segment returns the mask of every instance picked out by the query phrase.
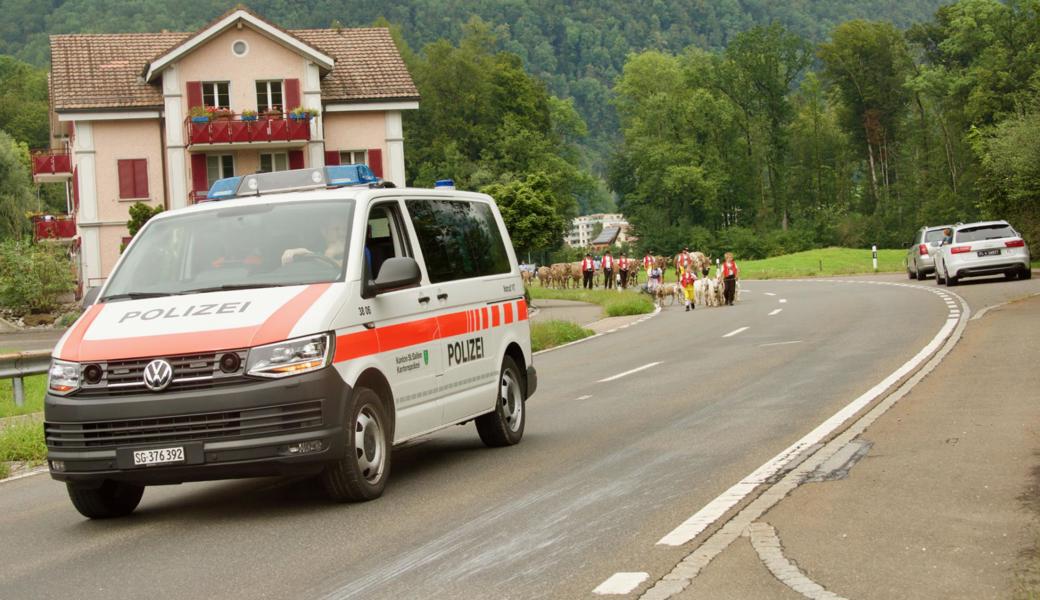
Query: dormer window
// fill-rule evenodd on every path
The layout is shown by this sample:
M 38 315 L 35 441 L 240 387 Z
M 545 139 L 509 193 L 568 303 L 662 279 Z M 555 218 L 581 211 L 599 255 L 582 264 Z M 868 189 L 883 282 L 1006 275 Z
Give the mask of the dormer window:
M 284 108 L 283 99 L 283 86 L 282 81 L 256 81 L 257 105 L 258 110 L 262 111 L 277 107 L 280 109 Z
M 229 87 L 229 82 L 201 82 L 203 102 L 205 106 L 209 106 L 225 108 L 230 108 Z

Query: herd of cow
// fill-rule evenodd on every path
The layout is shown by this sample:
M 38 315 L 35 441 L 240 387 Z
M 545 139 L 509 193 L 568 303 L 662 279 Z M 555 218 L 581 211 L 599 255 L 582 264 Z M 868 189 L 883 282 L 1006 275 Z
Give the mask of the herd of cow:
M 582 262 L 559 263 L 539 267 L 534 271 L 525 270 L 521 272 L 525 285 L 531 285 L 536 278 L 540 286 L 560 289 L 581 288 L 583 283 Z M 678 283 L 678 272 L 675 273 L 676 282 L 661 282 L 657 285 L 652 285 L 646 280 L 640 286 L 640 272 L 646 272 L 642 259 L 629 259 L 627 284 L 653 296 L 661 307 L 668 301 L 670 305 L 683 299 L 683 291 Z M 723 302 L 723 287 L 717 279 L 710 279 L 705 276 L 699 278 L 694 284 L 694 304 L 702 306 L 721 306 Z M 697 276 L 705 275 L 712 265 L 712 259 L 699 252 L 690 252 L 689 259 L 692 269 Z M 652 256 L 653 268 L 658 268 L 665 274 L 668 268 L 682 262 L 683 258 L 681 254 L 673 257 Z M 598 268 L 594 274 L 593 283 L 595 287 L 604 287 L 603 270 Z M 620 275 L 615 268 L 616 287 L 620 289 Z

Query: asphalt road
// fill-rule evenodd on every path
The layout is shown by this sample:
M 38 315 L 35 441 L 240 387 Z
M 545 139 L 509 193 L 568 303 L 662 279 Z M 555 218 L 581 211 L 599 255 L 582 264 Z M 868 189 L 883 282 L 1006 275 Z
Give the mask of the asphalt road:
M 63 486 L 42 475 L 0 485 L 0 598 L 541 598 L 583 598 L 616 571 L 649 571 L 652 579 L 667 573 L 689 550 L 655 545 L 656 541 L 712 499 L 904 363 L 929 342 L 946 320 L 946 306 L 937 296 L 902 287 L 851 282 L 748 281 L 738 306 L 684 312 L 676 306 L 637 326 L 535 357 L 541 386 L 529 403 L 526 436 L 517 447 L 493 450 L 483 448 L 472 426 L 454 428 L 395 451 L 392 477 L 383 499 L 361 505 L 331 505 L 313 480 L 262 479 L 149 488 L 137 513 L 114 521 L 86 521 L 70 506 Z M 984 305 L 1040 288 L 1034 282 L 1002 282 L 954 289 Z M 659 364 L 606 383 L 600 380 L 652 363 Z

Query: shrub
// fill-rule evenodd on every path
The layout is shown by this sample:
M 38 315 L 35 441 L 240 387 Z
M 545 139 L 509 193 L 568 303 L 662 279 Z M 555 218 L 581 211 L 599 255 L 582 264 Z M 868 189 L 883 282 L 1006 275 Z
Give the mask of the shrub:
M 74 290 L 75 282 L 72 264 L 63 248 L 46 244 L 35 244 L 14 240 L 0 241 L 0 305 L 19 312 L 43 312 L 55 308 L 59 303 L 60 296 Z

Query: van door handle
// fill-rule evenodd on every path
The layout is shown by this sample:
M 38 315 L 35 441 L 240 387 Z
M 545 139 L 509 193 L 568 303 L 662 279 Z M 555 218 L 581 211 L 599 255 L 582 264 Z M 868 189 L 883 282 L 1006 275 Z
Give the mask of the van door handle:
M 420 296 L 418 299 L 419 303 L 425 304 L 430 302 L 430 297 L 428 296 Z
M 445 293 L 440 293 L 437 295 L 437 299 L 443 301 L 443 300 L 447 300 L 449 294 Z

